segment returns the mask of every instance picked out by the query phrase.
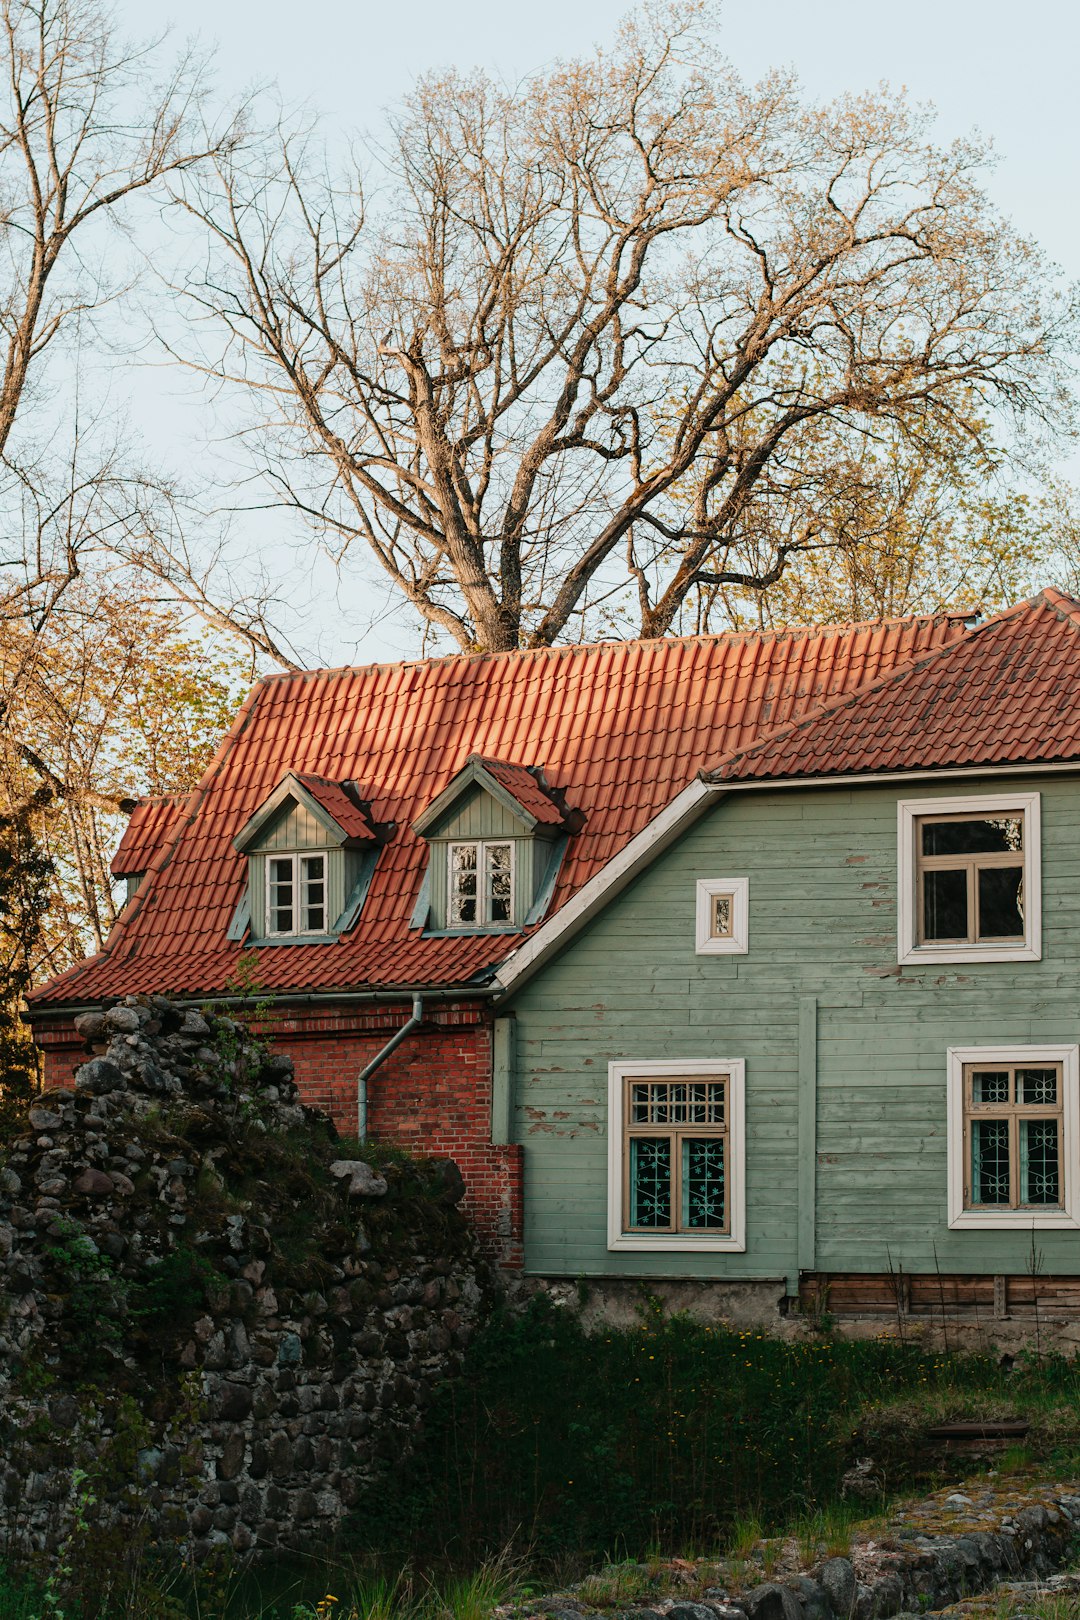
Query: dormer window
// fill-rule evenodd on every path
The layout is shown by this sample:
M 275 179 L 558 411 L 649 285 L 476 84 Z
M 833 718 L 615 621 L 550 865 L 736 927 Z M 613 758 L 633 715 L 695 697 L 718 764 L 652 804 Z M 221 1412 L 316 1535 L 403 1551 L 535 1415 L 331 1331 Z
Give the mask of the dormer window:
M 513 842 L 476 841 L 449 844 L 448 901 L 447 923 L 449 928 L 471 928 L 510 924 L 514 921 L 515 901 L 515 867 Z
M 234 848 L 247 858 L 247 885 L 228 929 L 229 938 L 261 945 L 332 943 L 353 926 L 359 916 L 381 845 L 393 830 L 392 825 L 376 823 L 356 784 L 335 782 L 307 774 L 289 773 L 234 838 Z
M 323 852 L 315 854 L 270 855 L 266 857 L 267 935 L 322 934 L 327 930 L 327 876 L 328 854 Z
M 430 933 L 507 932 L 519 930 L 538 920 L 550 902 L 568 837 L 582 826 L 583 816 L 565 805 L 562 794 L 545 780 L 542 769 L 473 756 L 413 826 L 413 831 L 426 840 L 430 848 L 429 867 L 414 911 L 413 925 Z

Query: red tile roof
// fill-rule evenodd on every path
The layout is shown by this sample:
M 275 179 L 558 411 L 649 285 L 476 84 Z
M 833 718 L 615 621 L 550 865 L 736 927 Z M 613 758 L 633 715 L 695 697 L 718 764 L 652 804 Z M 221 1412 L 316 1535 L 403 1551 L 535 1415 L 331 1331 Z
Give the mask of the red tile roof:
M 111 874 L 117 878 L 132 876 L 147 871 L 155 855 L 181 817 L 190 795 L 179 794 L 144 798 L 136 804 L 110 866 Z
M 570 839 L 551 907 L 558 910 L 707 765 L 838 696 L 966 634 L 962 621 L 942 616 L 781 632 L 592 645 L 267 677 L 257 684 L 140 888 L 114 928 L 105 951 L 35 992 L 34 1002 L 84 1002 L 133 991 L 223 992 L 235 983 L 242 947 L 225 936 L 246 879 L 246 860 L 232 849 L 232 839 L 289 771 L 355 783 L 378 823 L 397 822 L 397 831 L 381 851 L 359 921 L 336 945 L 261 947 L 256 976 L 271 992 L 465 985 L 492 970 L 522 936 L 465 935 L 427 939 L 409 925 L 427 861 L 427 847 L 410 826 L 472 756 L 543 769 L 546 781 L 587 819 Z
M 476 756 L 478 761 L 495 781 L 499 783 L 536 822 L 546 825 L 563 825 L 567 819 L 567 813 L 528 767 Z
M 345 784 L 308 773 L 294 773 L 298 781 L 333 819 L 350 840 L 369 842 L 375 841 L 376 835 L 364 810 L 350 795 Z
M 713 780 L 769 779 L 1075 760 L 1080 756 L 1080 602 L 1049 588 L 1035 598 L 988 620 L 960 639 L 901 666 L 868 687 L 829 702 L 745 750 L 739 750 L 710 774 Z

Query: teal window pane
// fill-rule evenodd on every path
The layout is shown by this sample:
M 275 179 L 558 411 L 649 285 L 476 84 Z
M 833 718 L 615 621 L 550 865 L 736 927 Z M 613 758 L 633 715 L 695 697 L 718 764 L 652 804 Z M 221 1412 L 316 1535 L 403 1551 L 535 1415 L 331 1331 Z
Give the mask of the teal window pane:
M 642 1229 L 670 1229 L 672 1200 L 671 1185 L 671 1143 L 668 1137 L 654 1138 L 630 1137 L 630 1227 Z
M 1058 1101 L 1057 1086 L 1057 1070 L 1053 1068 L 1018 1068 L 1016 1072 L 1018 1102 L 1035 1105 L 1056 1106 Z
M 981 1205 L 1008 1205 L 1010 1201 L 1008 1122 L 1004 1120 L 972 1120 L 971 1125 L 973 1203 Z
M 1010 1075 L 1008 1070 L 1000 1071 L 977 1070 L 972 1074 L 973 1101 L 976 1105 L 995 1104 L 1006 1104 L 1010 1102 Z
M 682 1142 L 682 1227 L 687 1230 L 722 1230 L 725 1225 L 725 1175 L 724 1142 L 723 1138 L 684 1138 Z
M 1025 1205 L 1046 1206 L 1058 1206 L 1060 1201 L 1059 1132 L 1057 1119 L 1032 1119 L 1019 1121 L 1020 1146 L 1021 1200 Z

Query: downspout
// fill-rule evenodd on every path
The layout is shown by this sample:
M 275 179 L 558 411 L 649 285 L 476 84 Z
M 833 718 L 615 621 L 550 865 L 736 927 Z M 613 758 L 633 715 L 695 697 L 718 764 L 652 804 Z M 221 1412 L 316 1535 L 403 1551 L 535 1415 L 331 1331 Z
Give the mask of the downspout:
M 423 1011 L 423 995 L 414 994 L 412 1000 L 412 1012 L 410 1018 L 360 1072 L 357 1078 L 357 1136 L 361 1143 L 366 1142 L 368 1115 L 368 1081 L 370 1077 L 422 1021 Z

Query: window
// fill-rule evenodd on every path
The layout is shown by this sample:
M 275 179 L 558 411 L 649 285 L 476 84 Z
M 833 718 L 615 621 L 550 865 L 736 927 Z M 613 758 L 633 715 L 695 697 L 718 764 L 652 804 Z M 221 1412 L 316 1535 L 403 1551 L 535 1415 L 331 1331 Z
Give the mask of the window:
M 448 881 L 447 926 L 451 928 L 480 928 L 513 923 L 514 912 L 514 847 L 511 841 L 489 842 L 450 843 L 448 847 Z
M 1080 1226 L 1077 1207 L 1076 1120 L 1078 1053 L 1077 1047 L 958 1048 L 949 1051 L 950 1226 L 985 1228 L 1001 1226 Z
M 1040 839 L 1039 794 L 1010 797 L 902 801 L 899 806 L 899 961 L 914 962 L 1037 960 L 1041 954 L 1040 911 Z
M 748 879 L 734 878 L 699 880 L 697 884 L 696 917 L 696 954 L 745 954 L 748 949 Z
M 745 1247 L 743 1203 L 743 1062 L 612 1063 L 609 1070 L 609 1249 L 698 1249 L 742 1251 Z
M 267 934 L 271 936 L 315 934 L 327 932 L 326 887 L 326 853 L 308 854 L 275 854 L 266 856 Z

